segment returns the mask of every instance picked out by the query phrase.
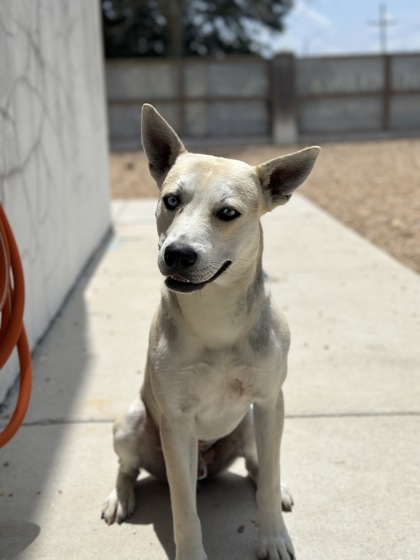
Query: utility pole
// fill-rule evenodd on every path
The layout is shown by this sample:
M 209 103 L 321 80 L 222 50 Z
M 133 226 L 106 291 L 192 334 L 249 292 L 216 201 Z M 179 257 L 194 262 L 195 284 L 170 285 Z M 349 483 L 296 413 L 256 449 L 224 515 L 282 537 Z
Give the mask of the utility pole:
M 383 55 L 387 53 L 387 37 L 388 27 L 396 23 L 396 20 L 389 18 L 387 14 L 387 8 L 385 3 L 380 3 L 379 8 L 379 20 L 372 20 L 368 22 L 369 25 L 373 25 L 379 27 L 380 41 L 380 49 Z

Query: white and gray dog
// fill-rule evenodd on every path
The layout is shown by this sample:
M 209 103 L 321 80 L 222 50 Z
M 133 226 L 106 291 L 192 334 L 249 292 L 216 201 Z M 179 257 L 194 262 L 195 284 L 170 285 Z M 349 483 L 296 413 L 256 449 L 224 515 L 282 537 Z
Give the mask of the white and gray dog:
M 263 238 L 260 219 L 263 214 L 287 202 L 311 171 L 320 150 L 316 146 L 274 159 L 254 167 L 239 161 L 206 155 L 188 153 L 176 133 L 151 105 L 144 105 L 142 115 L 142 140 L 151 173 L 160 191 L 156 214 L 159 239 L 158 267 L 165 278 L 161 300 L 151 327 L 145 377 L 140 396 L 131 406 L 125 418 L 114 425 L 114 445 L 120 464 L 116 485 L 105 503 L 102 516 L 108 524 L 125 521 L 135 510 L 135 482 L 141 468 L 169 482 L 176 544 L 176 560 L 206 560 L 196 502 L 196 479 L 213 476 L 230 465 L 235 458 L 244 457 L 247 470 L 257 486 L 258 525 L 259 531 L 258 557 L 273 560 L 295 559 L 293 546 L 283 519 L 282 509 L 291 510 L 292 498 L 280 482 L 280 447 L 284 417 L 282 385 L 285 379 L 290 336 L 286 320 L 273 309 L 266 277 L 262 267 Z

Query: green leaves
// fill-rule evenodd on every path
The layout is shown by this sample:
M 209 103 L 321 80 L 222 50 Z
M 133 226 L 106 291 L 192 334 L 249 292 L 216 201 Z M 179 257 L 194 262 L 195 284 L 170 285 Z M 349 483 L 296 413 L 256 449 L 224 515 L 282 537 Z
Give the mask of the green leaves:
M 229 54 L 270 54 L 270 33 L 283 31 L 283 18 L 293 6 L 293 0 L 208 0 L 102 0 L 105 53 L 107 57 L 168 56 L 181 56 L 202 55 L 221 56 Z

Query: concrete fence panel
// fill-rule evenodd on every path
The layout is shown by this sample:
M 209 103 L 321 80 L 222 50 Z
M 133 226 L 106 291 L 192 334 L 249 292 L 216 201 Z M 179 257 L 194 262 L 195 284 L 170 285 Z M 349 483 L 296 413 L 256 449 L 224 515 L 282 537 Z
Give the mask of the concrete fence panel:
M 398 130 L 404 131 L 419 130 L 420 128 L 420 94 L 408 96 L 394 95 L 391 101 L 390 112 L 390 129 L 397 131 Z
M 382 108 L 377 99 L 367 96 L 361 96 L 356 99 L 351 97 L 333 98 L 324 99 L 326 98 L 309 99 L 300 103 L 298 117 L 298 126 L 301 134 L 319 134 L 330 133 L 363 132 L 381 130 L 382 112 Z
M 382 58 L 374 57 L 358 57 L 356 58 L 323 58 L 315 59 L 309 58 L 297 60 L 297 92 L 298 96 L 312 95 L 327 96 L 325 95 L 382 92 L 384 85 L 384 63 Z
M 271 135 L 271 121 L 270 117 L 271 87 L 270 62 L 256 57 L 230 57 L 224 59 L 204 58 L 152 60 L 111 60 L 107 64 L 108 110 L 112 145 L 119 147 L 138 147 L 140 140 L 140 108 L 143 102 L 152 102 L 156 107 L 181 135 L 198 140 L 210 137 L 228 139 L 242 136 L 255 138 L 262 137 L 269 139 Z
M 413 54 L 295 58 L 292 53 L 282 53 L 270 61 L 251 56 L 216 58 L 112 60 L 107 62 L 108 108 L 111 136 L 111 145 L 115 148 L 140 146 L 140 107 L 143 102 L 152 102 L 171 123 L 182 136 L 199 141 L 210 139 L 224 141 L 293 143 L 299 140 L 306 141 L 311 137 L 316 141 L 331 137 L 340 138 L 415 133 L 420 131 L 420 54 Z
M 416 130 L 420 129 L 420 54 L 415 55 L 396 55 L 391 58 L 390 66 L 392 98 L 390 104 L 390 118 L 389 120 L 390 128 L 394 130 Z
M 381 56 L 330 57 L 301 59 L 297 61 L 297 121 L 300 135 L 339 137 L 346 138 L 349 134 L 364 135 L 387 135 L 420 132 L 420 54 L 396 54 Z

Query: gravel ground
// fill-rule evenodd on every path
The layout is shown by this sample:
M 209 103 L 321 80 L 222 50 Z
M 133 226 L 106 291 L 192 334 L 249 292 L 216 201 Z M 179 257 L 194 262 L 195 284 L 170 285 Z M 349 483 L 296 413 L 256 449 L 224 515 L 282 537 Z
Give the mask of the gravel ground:
M 309 179 L 299 191 L 338 219 L 420 274 L 420 139 L 393 140 L 346 143 L 329 143 L 322 146 L 321 154 Z M 157 189 L 149 175 L 146 159 L 143 152 L 111 153 L 110 163 L 113 198 L 157 197 Z M 195 148 L 190 151 L 220 155 L 243 160 L 251 164 L 256 164 L 299 148 L 295 147 L 266 146 L 233 146 L 222 148 Z

